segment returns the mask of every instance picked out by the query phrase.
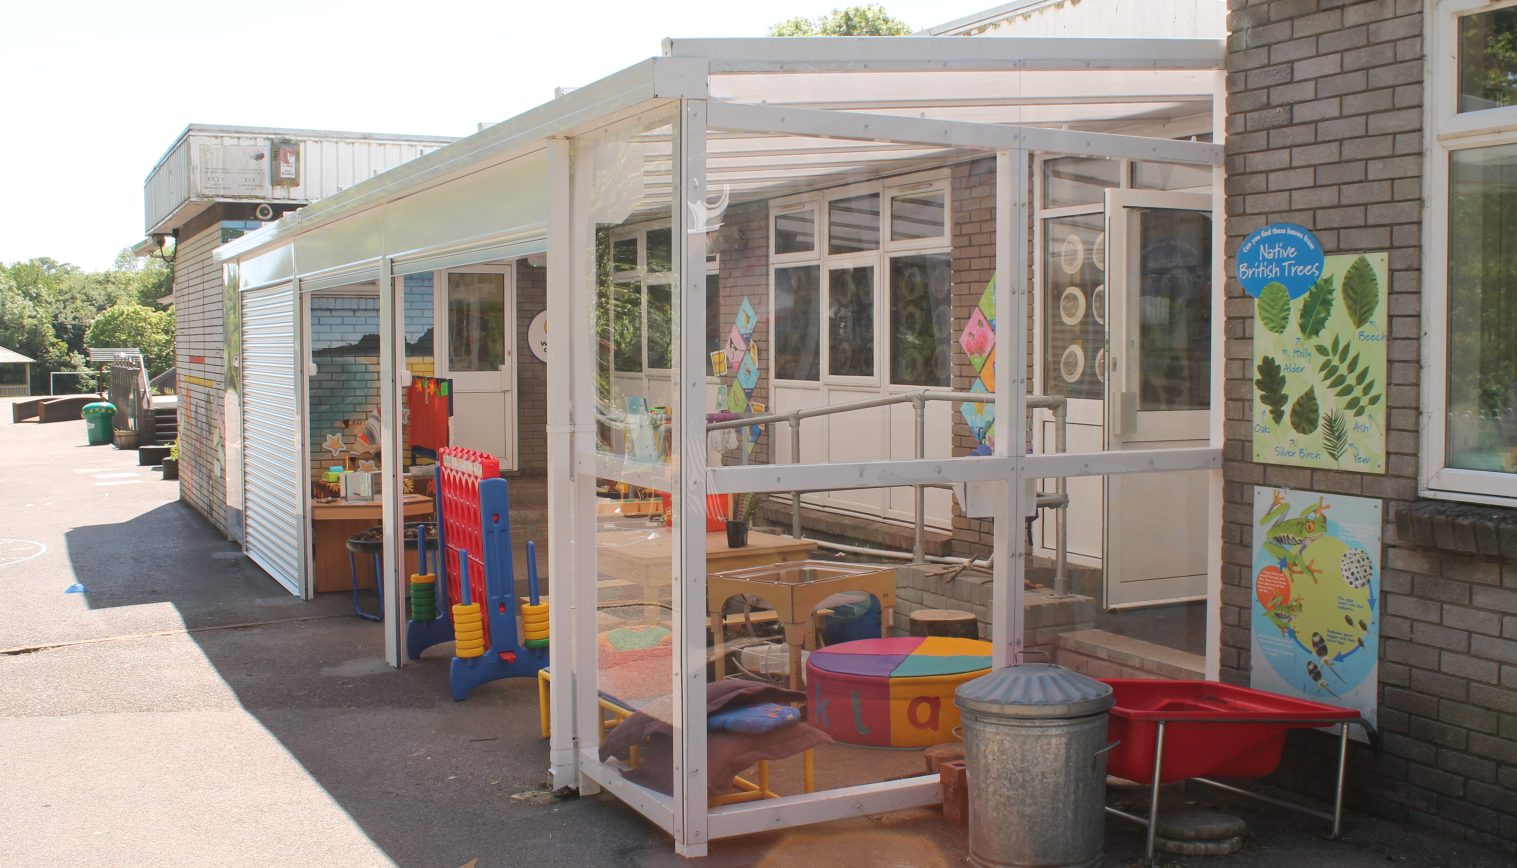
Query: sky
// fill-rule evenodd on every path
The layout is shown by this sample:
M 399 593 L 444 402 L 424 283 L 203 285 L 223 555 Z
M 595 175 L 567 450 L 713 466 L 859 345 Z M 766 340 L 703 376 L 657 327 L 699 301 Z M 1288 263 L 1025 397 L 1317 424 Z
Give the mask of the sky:
M 659 53 L 663 37 L 762 37 L 779 20 L 822 15 L 850 0 L 772 0 L 762 3 L 709 0 L 478 2 L 455 0 L 401 3 L 384 0 L 298 0 L 284 3 L 54 0 L 41 3 L 8 2 L 0 12 L 0 83 L 0 166 L 7 166 L 0 220 L 0 263 L 48 257 L 90 270 L 108 269 L 119 251 L 144 238 L 143 187 L 148 173 L 189 123 L 462 136 L 552 99 L 554 87 L 584 85 Z M 996 0 L 885 0 L 886 11 L 919 30 L 998 5 Z

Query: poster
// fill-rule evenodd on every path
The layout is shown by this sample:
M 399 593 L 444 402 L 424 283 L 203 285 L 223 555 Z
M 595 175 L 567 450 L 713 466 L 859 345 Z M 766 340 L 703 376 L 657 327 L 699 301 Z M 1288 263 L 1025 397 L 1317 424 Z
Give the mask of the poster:
M 1379 500 L 1260 486 L 1254 488 L 1251 638 L 1251 686 L 1257 689 L 1358 709 L 1373 726 L 1376 720 L 1379 644 L 1378 598 L 1381 578 L 1381 504 Z
M 1310 283 L 1270 281 L 1258 286 L 1254 316 L 1253 461 L 1266 463 L 1384 474 L 1386 467 L 1385 430 L 1386 425 L 1387 255 L 1382 252 L 1326 256 L 1319 277 Z

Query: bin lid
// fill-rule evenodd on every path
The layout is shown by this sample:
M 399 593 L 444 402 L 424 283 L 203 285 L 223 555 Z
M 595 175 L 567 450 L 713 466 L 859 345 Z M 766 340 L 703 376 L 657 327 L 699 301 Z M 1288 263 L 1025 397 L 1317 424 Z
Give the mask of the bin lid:
M 108 412 L 114 414 L 117 410 L 112 403 L 103 401 L 98 401 L 84 405 L 80 412 L 89 413 L 101 413 Z
M 1075 718 L 1106 711 L 1115 703 L 1113 689 L 1106 684 L 1056 664 L 1024 663 L 1003 668 L 960 685 L 956 690 L 955 703 L 962 710 L 999 715 L 1011 718 Z

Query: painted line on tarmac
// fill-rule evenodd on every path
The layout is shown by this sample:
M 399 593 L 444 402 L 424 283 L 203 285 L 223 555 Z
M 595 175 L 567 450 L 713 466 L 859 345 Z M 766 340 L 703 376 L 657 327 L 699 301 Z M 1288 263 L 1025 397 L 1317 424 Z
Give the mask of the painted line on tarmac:
M 349 612 L 340 614 L 309 616 L 238 623 L 172 630 L 155 631 L 29 646 L 21 646 L 0 649 L 0 656 L 15 656 L 71 647 L 169 636 L 251 628 L 255 627 L 353 617 Z
M 123 485 L 140 484 L 144 481 L 140 479 L 125 479 L 123 480 L 113 480 L 103 481 L 95 483 L 97 487 Z
M 47 545 L 28 539 L 0 539 L 0 568 L 11 566 L 36 558 L 47 552 Z
M 97 472 L 94 478 L 103 479 L 139 478 L 137 472 Z

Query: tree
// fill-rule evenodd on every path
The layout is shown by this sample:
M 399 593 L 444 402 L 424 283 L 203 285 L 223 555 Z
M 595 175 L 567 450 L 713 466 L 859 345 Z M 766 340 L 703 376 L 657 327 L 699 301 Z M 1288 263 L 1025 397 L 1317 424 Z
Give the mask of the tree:
M 136 347 L 142 351 L 150 376 L 155 376 L 168 368 L 173 362 L 174 323 L 172 311 L 155 310 L 133 302 L 125 302 L 102 312 L 89 327 L 85 339 L 85 346 L 90 348 L 111 347 Z
M 772 26 L 768 35 L 780 37 L 805 36 L 888 36 L 909 35 L 914 31 L 908 24 L 889 15 L 879 3 L 837 9 L 814 20 L 798 17 L 792 18 Z

